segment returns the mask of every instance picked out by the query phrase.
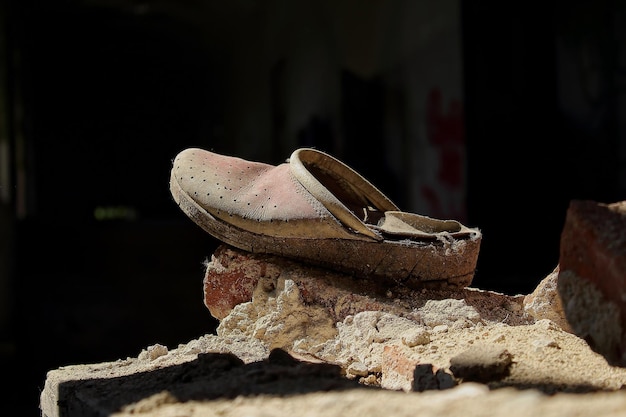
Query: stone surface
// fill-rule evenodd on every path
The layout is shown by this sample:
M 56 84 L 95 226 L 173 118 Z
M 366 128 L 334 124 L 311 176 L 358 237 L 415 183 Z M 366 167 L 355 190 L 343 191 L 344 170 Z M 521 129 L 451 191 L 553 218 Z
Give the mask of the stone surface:
M 564 302 L 567 321 L 575 332 L 586 340 L 597 351 L 604 355 L 611 363 L 626 366 L 626 201 L 609 204 L 587 201 L 574 200 L 569 205 L 561 238 L 559 264 L 559 293 Z M 591 285 L 580 283 L 578 277 Z
M 599 233 L 597 209 L 613 211 L 614 207 L 589 208 L 594 215 L 568 223 L 584 230 L 564 230 L 562 238 L 579 239 L 585 231 L 586 246 L 565 242 L 573 247 L 562 256 L 596 256 L 590 263 L 567 260 L 546 277 L 532 294 L 513 296 L 472 288 L 416 290 L 309 267 L 277 257 L 250 254 L 222 245 L 207 264 L 204 286 L 206 307 L 221 321 L 215 332 L 171 349 L 158 343 L 145 348 L 138 356 L 112 362 L 69 366 L 49 371 L 40 397 L 43 417 L 104 416 L 245 416 L 249 415 L 302 416 L 386 415 L 413 416 L 418 409 L 421 416 L 552 416 L 615 417 L 626 415 L 626 368 L 610 362 L 599 346 L 621 347 L 620 302 L 612 300 L 594 280 L 603 281 L 621 262 L 605 262 L 613 268 L 608 272 L 597 266 L 600 253 L 620 258 L 619 233 L 614 234 L 615 244 L 602 240 L 611 233 Z M 594 254 L 579 255 L 587 246 Z M 590 279 L 583 275 L 605 271 Z
M 381 412 L 381 400 L 398 415 L 413 415 L 415 407 L 432 407 L 431 401 L 447 403 L 448 408 L 455 409 L 475 395 L 483 399 L 473 405 L 493 416 L 515 416 L 502 402 L 523 402 L 525 412 L 535 411 L 541 415 L 549 410 L 559 416 L 567 416 L 573 408 L 553 408 L 553 402 L 577 402 L 579 416 L 618 415 L 626 410 L 626 391 L 618 391 L 626 382 L 626 369 L 609 366 L 602 356 L 592 351 L 584 341 L 547 320 L 524 324 L 510 325 L 489 320 L 467 321 L 455 316 L 448 324 L 437 324 L 433 327 L 390 313 L 367 311 L 346 318 L 332 329 L 323 320 L 311 320 L 298 312 L 308 311 L 308 306 L 298 302 L 296 284 L 285 284 L 275 293 L 260 294 L 251 301 L 238 306 L 221 322 L 216 335 L 207 335 L 172 349 L 159 345 L 149 346 L 136 357 L 107 363 L 68 366 L 49 371 L 41 397 L 43 416 L 56 417 L 142 414 L 148 416 L 183 415 L 245 415 L 255 408 L 274 415 L 288 415 L 286 410 L 299 415 L 339 416 L 348 411 L 363 410 L 363 416 Z M 453 379 L 450 369 L 452 360 L 475 346 L 487 345 L 509 352 L 512 361 L 508 375 L 494 374 L 494 379 L 478 385 Z M 286 313 L 294 314 L 303 325 L 290 324 L 289 339 L 277 333 Z M 352 406 L 323 405 L 339 391 L 342 395 L 340 403 Z M 504 395 L 507 386 L 529 390 Z M 432 390 L 443 393 L 439 396 L 420 396 Z M 442 315 L 449 317 L 445 310 L 448 304 L 442 299 Z M 562 396 L 567 392 L 577 393 L 582 397 Z M 248 321 L 241 323 L 244 309 Z M 405 397 L 396 396 L 398 391 L 405 391 Z M 283 345 L 281 351 L 270 346 Z M 274 314 L 278 305 L 282 313 Z
M 465 381 L 486 382 L 502 379 L 508 375 L 512 361 L 512 355 L 505 349 L 496 345 L 474 345 L 467 350 L 455 356 L 450 359 L 450 370 L 454 376 Z
M 354 300 L 356 310 L 375 301 L 390 311 L 366 310 L 344 316 L 342 321 L 334 322 L 335 310 L 327 306 L 308 304 L 297 283 L 283 276 L 260 279 L 251 300 L 237 305 L 221 321 L 216 332 L 171 349 L 158 344 L 148 347 L 136 357 L 109 363 L 63 367 L 49 372 L 41 396 L 42 414 L 47 417 L 112 415 L 123 416 L 141 413 L 146 416 L 173 415 L 244 415 L 254 401 L 266 400 L 257 406 L 269 413 L 271 403 L 281 413 L 287 410 L 300 415 L 342 415 L 347 409 L 323 406 L 326 397 L 319 394 L 340 391 L 346 396 L 341 402 L 363 410 L 364 415 L 372 415 L 369 410 L 382 411 L 375 397 L 400 415 L 412 415 L 416 406 L 430 407 L 420 395 L 433 390 L 451 393 L 429 400 L 449 402 L 448 407 L 455 408 L 456 400 L 465 402 L 467 393 L 483 397 L 483 404 L 496 401 L 488 415 L 501 415 L 495 411 L 502 401 L 530 401 L 529 407 L 544 412 L 544 394 L 590 393 L 586 404 L 600 404 L 591 393 L 611 390 L 613 397 L 602 396 L 602 408 L 587 406 L 579 415 L 595 416 L 599 408 L 608 414 L 626 411 L 623 388 L 626 384 L 626 369 L 610 366 L 602 356 L 592 351 L 585 341 L 546 319 L 535 321 L 524 312 L 520 298 L 474 289 L 465 289 L 465 298 L 446 298 L 441 295 L 411 292 L 398 299 L 378 299 L 368 296 Z M 511 359 L 507 373 L 497 372 L 484 374 L 480 385 L 458 379 L 450 369 L 453 360 L 477 346 L 491 346 Z M 508 386 L 532 391 L 528 396 L 500 397 Z M 408 397 L 395 397 L 398 391 L 404 392 Z M 362 390 L 371 390 L 371 396 L 362 394 Z M 308 403 L 313 395 L 318 403 Z M 358 406 L 352 401 L 366 401 Z
M 63 416 L 160 417 L 184 416 L 188 417 L 305 416 L 343 417 L 349 415 L 372 417 L 386 415 L 414 417 L 417 409 L 422 417 L 478 417 L 482 416 L 505 417 L 539 416 L 544 417 L 623 417 L 626 407 L 626 391 L 583 393 L 560 393 L 548 395 L 536 390 L 520 390 L 513 388 L 490 390 L 486 385 L 475 383 L 464 383 L 448 390 L 429 390 L 422 392 L 403 392 L 363 387 L 353 388 L 350 381 L 341 381 L 330 372 L 323 372 L 311 381 L 304 379 L 311 376 L 309 370 L 300 379 L 296 366 L 292 370 L 265 361 L 257 366 L 230 364 L 227 358 L 204 358 L 218 360 L 213 371 L 210 360 L 204 366 L 192 361 L 185 367 L 176 367 L 177 373 L 166 367 L 163 372 L 136 374 L 143 379 L 132 380 L 125 377 L 109 380 L 99 365 L 82 365 L 51 374 L 44 391 L 52 389 L 54 382 L 60 382 L 60 395 L 71 400 L 62 405 L 62 412 L 56 412 L 56 404 L 43 407 L 43 417 Z M 196 383 L 195 397 L 184 392 L 179 383 L 168 385 L 176 381 L 165 376 L 167 372 L 180 376 L 188 372 L 195 376 L 188 378 L 187 389 Z M 116 372 L 124 374 L 124 365 L 137 372 L 127 360 L 109 367 L 108 378 Z M 132 392 L 120 392 L 120 386 L 128 387 L 135 385 Z M 272 376 L 271 370 L 290 373 Z M 76 409 L 77 402 L 82 402 L 83 409 Z M 335 388 L 323 378 L 335 383 Z M 233 383 L 240 383 L 240 391 Z M 276 385 L 280 376 L 283 383 Z M 251 377 L 241 377 L 247 373 Z
M 554 322 L 566 331 L 573 332 L 566 318 L 562 300 L 558 290 L 559 265 L 554 270 L 539 283 L 533 292 L 525 296 L 524 301 L 524 308 L 527 313 L 537 320 L 546 319 L 550 320 Z

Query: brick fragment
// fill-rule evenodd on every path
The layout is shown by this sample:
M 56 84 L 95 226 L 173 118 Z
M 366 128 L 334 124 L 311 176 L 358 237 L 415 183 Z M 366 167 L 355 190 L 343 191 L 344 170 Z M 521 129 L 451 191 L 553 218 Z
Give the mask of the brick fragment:
M 626 366 L 626 201 L 607 204 L 585 200 L 572 200 L 569 205 L 563 230 L 561 236 L 559 262 L 560 271 L 559 282 L 559 292 L 563 300 L 567 320 L 578 335 L 586 339 L 592 349 L 606 357 L 607 361 L 614 365 Z M 606 311 L 615 311 L 615 317 L 611 326 L 589 326 L 583 322 L 590 318 L 589 323 L 595 323 L 594 314 L 607 316 Z M 582 285 L 572 286 L 577 278 L 593 285 L 602 296 L 591 305 L 593 292 Z M 574 308 L 587 309 L 583 314 Z M 620 334 L 602 334 L 607 332 L 619 332 Z
M 402 285 L 393 286 L 375 277 L 361 278 L 330 270 L 311 266 L 279 256 L 252 253 L 240 250 L 224 244 L 218 247 L 207 264 L 204 279 L 204 303 L 214 318 L 222 320 L 239 304 L 251 301 L 256 291 L 271 292 L 273 286 L 278 285 L 279 280 L 292 280 L 297 286 L 304 304 L 326 308 L 334 322 L 342 322 L 347 316 L 366 311 L 381 311 L 409 317 L 415 309 L 422 307 L 427 301 L 452 299 L 460 300 L 480 312 L 480 317 L 486 320 L 507 321 L 507 323 L 526 322 L 527 320 L 521 313 L 522 297 L 512 296 L 469 288 L 415 290 Z
M 376 279 L 363 279 L 321 268 L 313 267 L 277 256 L 245 252 L 222 244 L 214 253 L 211 261 L 207 265 L 204 280 L 204 303 L 214 317 L 220 320 L 227 316 L 237 304 L 251 301 L 254 293 L 260 283 L 276 283 L 279 277 L 294 281 L 305 303 L 326 308 L 335 321 L 342 321 L 346 316 L 367 310 L 393 312 L 398 313 L 403 309 L 385 297 L 389 289 L 386 284 Z
M 438 369 L 429 363 L 420 363 L 419 355 L 414 354 L 411 350 L 401 346 L 392 345 L 388 345 L 384 347 L 382 356 L 381 387 L 385 389 L 422 392 L 428 390 L 442 390 L 451 388 L 455 386 L 456 382 L 453 377 L 443 369 Z

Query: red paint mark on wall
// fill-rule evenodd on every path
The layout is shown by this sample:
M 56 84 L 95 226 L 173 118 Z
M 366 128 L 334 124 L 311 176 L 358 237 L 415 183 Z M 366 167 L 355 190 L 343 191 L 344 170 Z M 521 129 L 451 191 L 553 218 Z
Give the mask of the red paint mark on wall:
M 465 142 L 465 135 L 463 107 L 459 99 L 452 99 L 445 112 L 442 91 L 438 88 L 434 88 L 428 93 L 426 111 L 426 131 L 428 141 L 437 153 L 438 166 L 436 175 L 437 183 L 430 185 L 424 185 L 421 190 L 422 197 L 429 202 L 433 215 L 443 218 L 453 218 L 463 221 L 465 217 L 464 190 Z

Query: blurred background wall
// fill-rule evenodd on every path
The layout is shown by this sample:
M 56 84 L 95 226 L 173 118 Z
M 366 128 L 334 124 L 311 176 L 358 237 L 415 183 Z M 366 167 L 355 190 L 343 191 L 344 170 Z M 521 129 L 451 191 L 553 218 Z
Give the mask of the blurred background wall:
M 171 348 L 214 330 L 216 323 L 202 303 L 203 264 L 219 243 L 192 223 L 172 201 L 168 188 L 170 162 L 181 149 L 193 146 L 273 164 L 282 163 L 296 147 L 313 146 L 336 155 L 373 182 L 405 211 L 459 220 L 484 232 L 483 242 L 473 286 L 512 294 L 527 293 L 558 264 L 559 237 L 570 199 L 589 199 L 608 203 L 626 199 L 626 8 L 623 1 L 553 1 L 541 3 L 445 0 L 332 0 L 136 1 L 108 0 L 9 0 L 0 4 L 0 237 L 0 365 L 12 375 L 6 402 L 27 415 L 37 415 L 38 396 L 47 370 L 70 364 L 97 362 L 135 356 L 146 346 L 159 342 Z

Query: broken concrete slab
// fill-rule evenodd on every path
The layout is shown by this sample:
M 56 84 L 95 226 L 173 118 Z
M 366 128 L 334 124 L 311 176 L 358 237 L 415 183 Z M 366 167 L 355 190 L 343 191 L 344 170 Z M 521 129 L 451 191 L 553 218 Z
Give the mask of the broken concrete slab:
M 440 306 L 444 320 L 435 320 L 429 325 L 390 313 L 369 310 L 347 316 L 331 333 L 323 320 L 310 321 L 305 317 L 309 307 L 302 303 L 296 284 L 286 283 L 275 292 L 259 294 L 249 302 L 239 305 L 221 322 L 216 335 L 207 335 L 173 349 L 160 345 L 149 346 L 136 357 L 108 363 L 64 367 L 49 371 L 41 397 L 42 414 L 47 417 L 105 415 L 129 415 L 140 412 L 149 417 L 174 413 L 190 415 L 230 401 L 231 408 L 224 415 L 241 415 L 238 407 L 256 398 L 263 398 L 281 409 L 307 404 L 305 399 L 322 391 L 327 395 L 339 390 L 366 400 L 373 411 L 379 407 L 360 396 L 360 388 L 386 391 L 390 397 L 379 398 L 398 411 L 422 402 L 422 397 L 394 397 L 393 392 L 422 393 L 435 389 L 456 392 L 459 396 L 437 396 L 454 408 L 457 401 L 466 401 L 461 388 L 469 382 L 457 381 L 450 370 L 452 359 L 475 346 L 490 345 L 510 353 L 512 360 L 508 374 L 472 387 L 484 387 L 476 391 L 486 403 L 499 396 L 500 387 L 532 388 L 534 407 L 543 397 L 538 393 L 553 394 L 571 392 L 583 393 L 605 391 L 613 391 L 614 397 L 603 397 L 613 409 L 626 403 L 621 387 L 626 386 L 626 369 L 609 366 L 602 356 L 592 351 L 584 341 L 548 320 L 511 325 L 473 317 L 476 310 L 460 309 L 474 320 L 445 313 L 450 304 L 445 299 L 429 307 L 430 315 Z M 280 332 L 285 317 L 282 313 L 293 314 L 302 325 L 289 324 L 291 331 Z M 591 408 L 580 414 L 592 417 Z M 323 410 L 313 408 L 306 411 L 314 414 Z M 285 346 L 280 351 L 271 347 L 278 344 Z M 502 401 L 519 400 L 519 395 Z M 490 411 L 490 415 L 511 416 Z
M 366 416 L 385 414 L 412 415 L 418 408 L 421 415 L 467 416 L 468 409 L 479 415 L 519 417 L 531 414 L 564 417 L 569 415 L 621 417 L 626 411 L 626 368 L 609 363 L 604 355 L 592 349 L 582 337 L 578 322 L 619 323 L 619 308 L 593 282 L 559 265 L 538 287 L 532 295 L 508 295 L 471 288 L 455 289 L 413 289 L 309 267 L 279 257 L 251 254 L 222 245 L 208 263 L 204 283 L 205 305 L 220 322 L 215 334 L 206 335 L 173 349 L 157 344 L 148 347 L 136 357 L 108 363 L 64 367 L 49 371 L 40 400 L 44 417 L 96 415 L 129 416 L 203 415 L 238 416 L 251 414 L 344 416 L 348 412 Z M 605 327 L 605 333 L 614 339 L 593 338 L 595 344 L 618 346 L 621 327 Z M 481 383 L 466 381 L 479 371 Z

